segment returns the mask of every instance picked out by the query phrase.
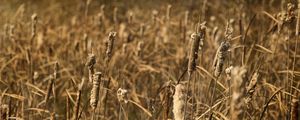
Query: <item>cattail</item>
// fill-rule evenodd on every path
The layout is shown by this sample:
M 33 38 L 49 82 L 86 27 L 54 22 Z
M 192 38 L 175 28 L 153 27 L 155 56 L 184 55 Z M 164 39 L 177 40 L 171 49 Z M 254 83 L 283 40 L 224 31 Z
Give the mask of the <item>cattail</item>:
M 128 14 L 128 23 L 131 24 L 132 24 L 133 20 L 133 12 L 130 11 Z
M 157 10 L 153 10 L 152 13 L 152 20 L 153 24 L 155 24 L 157 20 L 158 12 Z
M 86 79 L 82 78 L 82 82 L 81 83 L 78 87 L 78 90 L 75 104 L 75 108 L 73 114 L 73 119 L 76 120 L 78 119 L 79 110 L 80 106 L 81 97 L 82 91 L 85 81 L 85 80 Z
M 230 109 L 231 119 L 234 120 L 239 120 L 243 119 L 243 110 L 244 98 L 245 82 L 244 78 L 247 71 L 245 68 L 246 67 L 234 67 L 231 72 L 232 82 L 232 92 L 233 90 L 232 96 Z
M 123 43 L 122 49 L 122 53 L 125 55 L 127 52 L 127 43 Z
M 124 102 L 125 104 L 128 103 L 128 90 L 120 88 L 117 90 L 117 97 L 119 102 Z
M 100 72 L 96 72 L 94 76 L 93 85 L 91 92 L 90 100 L 90 104 L 93 110 L 95 110 L 95 109 L 97 106 L 99 98 L 100 82 L 102 75 L 102 73 Z
M 114 42 L 116 38 L 116 32 L 110 32 L 108 38 L 106 42 L 106 56 L 108 61 L 109 61 L 112 55 L 113 45 L 114 47 Z
M 89 74 L 89 82 L 92 83 L 93 79 L 94 70 L 94 66 L 96 62 L 96 59 L 94 54 L 89 54 L 88 59 L 86 63 L 87 68 L 88 66 Z
M 192 34 L 191 37 L 191 44 L 189 56 L 188 69 L 189 74 L 190 74 L 195 70 L 196 66 L 196 59 L 198 58 L 198 54 L 199 48 L 201 49 L 203 45 L 203 43 L 205 36 L 205 28 L 206 30 L 205 24 L 200 24 L 200 26 L 198 27 L 200 27 L 199 31 L 196 31 L 198 32 Z
M 31 16 L 32 26 L 32 30 L 31 28 L 32 32 L 32 39 L 36 36 L 36 32 L 37 18 L 37 14 L 35 13 Z
M 245 102 L 247 103 L 245 104 L 249 103 L 252 98 L 253 94 L 254 94 L 258 79 L 259 75 L 257 72 L 255 72 L 252 77 L 247 87 L 246 88 L 247 98 Z
M 170 17 L 172 5 L 169 4 L 167 7 L 166 16 L 166 21 L 169 22 L 170 21 Z
M 223 41 L 217 51 L 214 61 L 214 75 L 215 77 L 219 77 L 223 69 L 223 67 L 225 60 L 227 52 L 230 46 L 228 42 L 226 41 L 224 41 L 224 43 Z
M 16 41 L 15 40 L 15 26 L 14 25 L 10 25 L 9 29 L 10 27 L 9 32 L 9 37 L 12 42 Z
M 182 84 L 177 84 L 175 87 L 175 94 L 173 96 L 173 108 L 174 120 L 183 120 L 184 118 L 184 109 L 185 101 L 186 93 L 186 89 L 184 85 Z
M 87 18 L 88 14 L 88 9 L 90 5 L 90 2 L 91 4 L 92 0 L 87 0 L 86 3 L 85 15 Z
M 144 43 L 143 41 L 139 41 L 137 47 L 137 54 L 136 52 L 137 56 L 142 57 L 142 50 Z

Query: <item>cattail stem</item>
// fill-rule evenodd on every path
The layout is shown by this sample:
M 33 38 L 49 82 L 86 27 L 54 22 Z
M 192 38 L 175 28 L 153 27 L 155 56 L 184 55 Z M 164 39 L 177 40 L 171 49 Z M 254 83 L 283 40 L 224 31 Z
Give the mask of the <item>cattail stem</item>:
M 78 117 L 79 113 L 80 105 L 82 90 L 83 86 L 85 82 L 85 80 L 83 77 L 81 84 L 79 85 L 76 99 L 74 110 L 73 114 L 73 118 L 74 120 L 78 120 L 79 118 L 78 119 L 79 115 Z

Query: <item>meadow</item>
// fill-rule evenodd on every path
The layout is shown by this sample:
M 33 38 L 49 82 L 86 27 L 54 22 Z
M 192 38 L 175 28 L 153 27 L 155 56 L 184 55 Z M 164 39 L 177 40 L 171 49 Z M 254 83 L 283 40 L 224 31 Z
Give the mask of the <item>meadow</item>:
M 300 108 L 300 51 L 299 46 L 300 0 L 174 0 L 10 0 L 0 0 L 0 120 L 40 120 L 44 119 L 57 120 L 299 120 Z

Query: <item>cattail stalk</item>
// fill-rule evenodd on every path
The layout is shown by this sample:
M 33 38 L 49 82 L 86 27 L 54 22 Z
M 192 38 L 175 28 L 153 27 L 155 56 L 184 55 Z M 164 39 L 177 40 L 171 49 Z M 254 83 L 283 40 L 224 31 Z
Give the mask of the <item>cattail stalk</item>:
M 169 4 L 167 7 L 166 16 L 166 20 L 169 25 L 170 22 L 170 17 L 172 5 Z
M 204 37 L 205 39 L 205 32 L 206 28 L 205 26 L 205 22 L 202 24 L 198 24 L 196 32 L 191 35 L 191 45 L 189 54 L 188 69 L 188 83 L 187 92 L 189 91 L 190 87 L 190 83 L 193 71 L 196 69 L 196 59 L 198 58 L 198 54 L 199 48 L 202 48 Z M 184 113 L 184 117 L 185 119 L 187 118 L 186 115 L 187 110 L 188 96 L 186 96 L 185 101 Z
M 48 84 L 47 89 L 47 93 L 45 97 L 45 104 L 47 107 L 48 103 L 48 102 L 50 98 L 53 86 L 54 80 L 53 76 L 51 75 L 50 75 Z
M 79 85 L 76 99 L 75 106 L 73 114 L 73 118 L 74 120 L 78 120 L 79 118 L 78 119 L 79 115 L 78 117 L 79 113 L 80 103 L 81 99 L 82 89 L 85 82 L 85 80 L 83 77 L 81 84 Z
M 69 97 L 70 96 L 66 95 L 66 120 L 69 120 L 70 118 L 70 102 Z

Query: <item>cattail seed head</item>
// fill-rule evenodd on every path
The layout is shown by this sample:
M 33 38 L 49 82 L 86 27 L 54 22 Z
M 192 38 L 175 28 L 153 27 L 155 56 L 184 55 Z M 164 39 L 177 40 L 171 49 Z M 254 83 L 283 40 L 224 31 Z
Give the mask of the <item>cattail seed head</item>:
M 37 14 L 35 13 L 31 16 L 32 24 L 32 36 L 35 36 L 36 34 L 36 30 L 37 18 Z
M 137 53 L 136 51 L 137 56 L 142 57 L 142 50 L 144 43 L 143 41 L 139 41 L 137 47 Z
M 230 45 L 227 41 L 224 41 L 224 43 L 223 41 L 217 51 L 214 61 L 214 75 L 215 77 L 219 77 L 223 69 L 223 67 L 227 53 L 228 49 L 229 49 Z
M 192 34 L 191 37 L 191 44 L 189 56 L 188 69 L 189 74 L 190 74 L 195 70 L 196 66 L 196 59 L 198 58 L 198 54 L 199 48 L 201 49 L 203 45 L 203 43 L 205 36 L 205 32 L 206 26 L 205 28 L 204 24 L 201 24 L 199 28 L 199 32 L 197 29 L 197 32 Z
M 183 120 L 184 118 L 184 108 L 185 102 L 186 92 L 186 88 L 183 84 L 179 84 L 175 86 L 175 94 L 173 96 L 173 108 L 174 120 Z
M 94 66 L 96 62 L 96 59 L 94 54 L 89 54 L 88 59 L 86 63 L 87 68 L 88 66 L 89 76 L 89 82 L 92 83 L 93 79 L 94 70 Z
M 117 97 L 120 103 L 121 102 L 128 103 L 128 90 L 120 88 L 117 90 Z
M 167 22 L 168 21 L 170 20 L 170 16 L 172 5 L 169 4 L 167 7 L 166 18 Z
M 90 100 L 90 104 L 93 109 L 95 109 L 97 106 L 99 98 L 100 82 L 102 75 L 102 73 L 100 72 L 96 72 L 94 76 L 93 85 L 91 92 Z
M 114 42 L 116 38 L 116 32 L 110 32 L 108 38 L 106 42 L 106 54 L 107 60 L 111 60 L 110 59 L 112 55 L 112 52 L 114 44 Z

